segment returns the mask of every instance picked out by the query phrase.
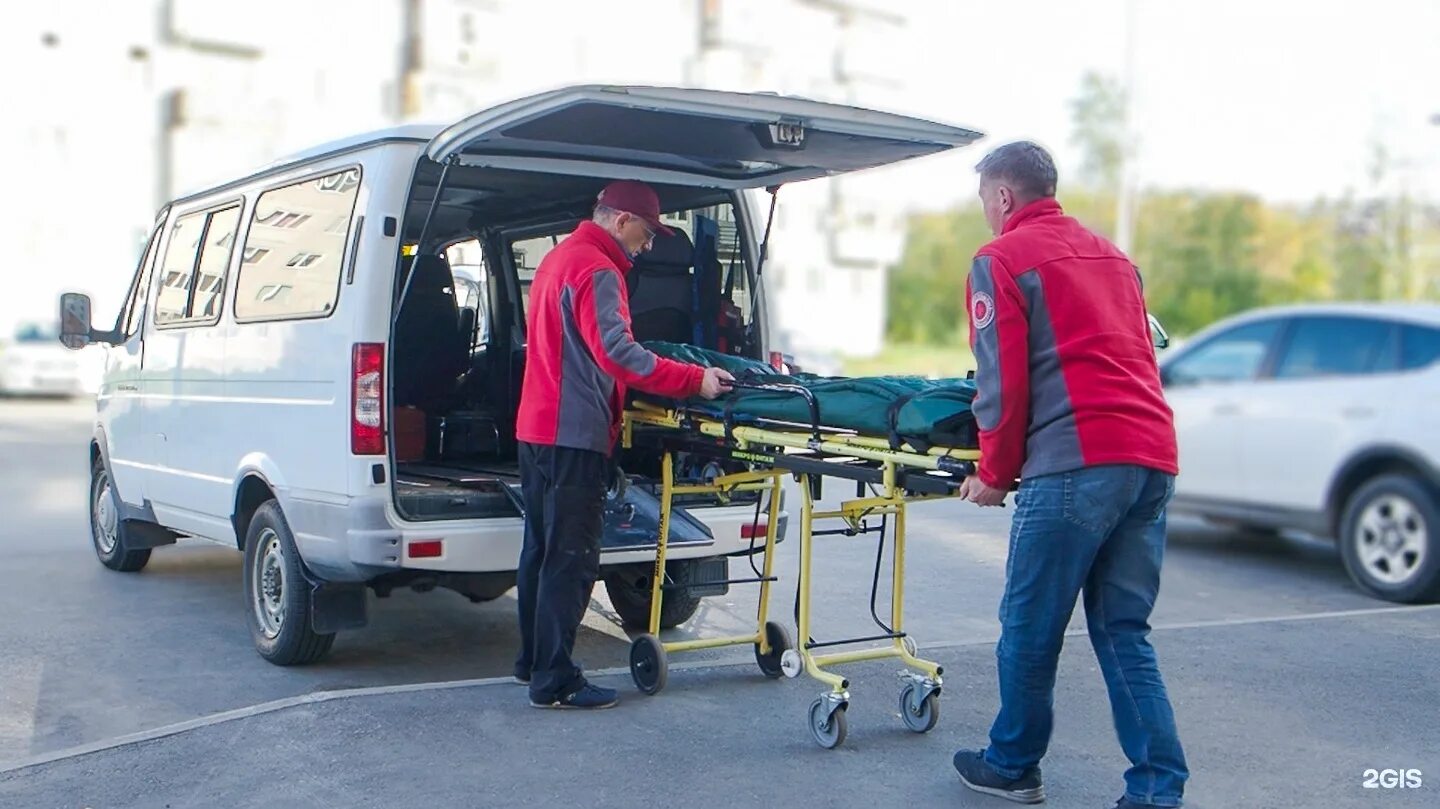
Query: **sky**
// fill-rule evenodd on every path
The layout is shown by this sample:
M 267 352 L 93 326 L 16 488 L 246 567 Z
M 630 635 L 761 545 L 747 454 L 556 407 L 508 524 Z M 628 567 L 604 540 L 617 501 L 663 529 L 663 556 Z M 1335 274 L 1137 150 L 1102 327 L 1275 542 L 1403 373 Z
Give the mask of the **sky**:
M 1440 112 L 1440 0 L 895 0 L 863 0 L 908 14 L 909 28 L 894 37 L 859 28 L 859 58 L 907 77 L 902 88 L 861 99 L 867 105 L 978 129 L 985 139 L 955 152 L 870 172 L 851 186 L 910 211 L 939 210 L 975 199 L 974 166 L 988 149 L 1013 139 L 1035 139 L 1057 155 L 1061 200 L 1080 163 L 1070 139 L 1072 102 L 1086 70 L 1126 78 L 1127 35 L 1132 43 L 1133 129 L 1139 145 L 1133 172 L 1141 189 L 1198 188 L 1252 193 L 1271 202 L 1303 202 L 1369 191 L 1366 169 L 1373 143 L 1383 143 L 1396 161 L 1389 191 L 1403 185 L 1420 198 L 1440 203 L 1440 128 L 1429 121 Z M 20 125 L 0 130 L 0 163 L 9 186 L 54 190 L 38 204 L 33 194 L 12 194 L 0 207 L 0 240 L 24 256 L 53 256 L 50 246 L 75 228 L 51 197 L 75 192 L 46 178 L 59 153 L 69 148 L 71 170 L 97 174 L 107 202 L 134 215 L 94 218 L 86 224 L 87 245 L 109 245 L 103 255 L 65 259 L 65 273 L 30 277 L 0 303 L 0 330 L 14 312 L 51 311 L 56 277 L 109 298 L 124 290 L 101 293 L 91 278 L 134 266 L 136 231 L 151 216 L 150 184 L 105 179 L 125 154 L 148 149 L 126 117 L 155 114 L 132 98 L 86 95 L 87 54 L 112 57 L 127 70 L 143 70 L 114 55 L 150 30 L 143 0 L 102 5 L 84 0 L 18 6 L 1 35 L 0 64 L 18 77 L 39 71 L 47 80 L 0 83 L 0 99 Z M 629 0 L 623 11 L 587 0 L 518 0 L 505 7 L 507 35 L 482 36 L 477 47 L 503 58 L 506 97 L 578 82 L 680 83 L 684 55 L 693 44 L 692 14 L 700 0 Z M 333 26 L 319 6 L 284 0 L 255 0 L 242 10 L 204 0 L 176 0 L 177 6 L 221 35 L 242 22 L 286 20 L 281 46 L 313 55 L 327 70 L 317 79 L 331 96 L 369 100 L 374 120 L 336 119 L 298 105 L 281 115 L 286 150 L 385 124 L 374 101 L 392 56 L 381 35 L 392 31 L 401 0 L 351 0 L 352 17 L 370 20 L 339 35 L 316 37 Z M 760 0 L 721 0 L 731 6 L 733 33 L 753 31 L 777 49 L 779 86 L 732 86 L 725 89 L 793 91 L 825 56 L 806 46 L 802 12 Z M 26 125 L 25 114 L 97 121 L 96 128 L 61 138 Z M 66 27 L 66 48 L 50 52 L 38 47 L 40 33 L 80 14 L 83 22 Z M 222 151 L 249 166 L 261 133 L 246 131 Z M 287 81 L 282 62 L 254 81 Z M 552 22 L 559 18 L 576 32 L 562 39 Z
M 1133 125 L 1138 138 L 1137 178 L 1141 187 L 1187 187 L 1251 192 L 1272 201 L 1302 202 L 1364 189 L 1370 144 L 1378 138 L 1405 168 L 1413 191 L 1433 199 L 1440 197 L 1440 128 L 1428 120 L 1440 112 L 1440 4 L 1435 0 L 1244 0 L 1029 0 L 1019 3 L 913 0 L 915 52 L 924 62 L 903 102 L 910 112 L 983 130 L 988 137 L 967 150 L 905 170 L 930 199 L 941 202 L 974 194 L 973 166 L 986 149 L 1012 139 L 1035 139 L 1055 152 L 1061 172 L 1061 192 L 1079 160 L 1070 144 L 1070 104 L 1087 69 L 1125 78 L 1127 6 L 1133 7 Z

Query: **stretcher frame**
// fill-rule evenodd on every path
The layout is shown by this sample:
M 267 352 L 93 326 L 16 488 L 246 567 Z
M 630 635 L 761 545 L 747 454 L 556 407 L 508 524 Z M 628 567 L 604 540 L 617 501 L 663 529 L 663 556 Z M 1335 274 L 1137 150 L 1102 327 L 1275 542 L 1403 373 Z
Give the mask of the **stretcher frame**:
M 901 716 L 909 730 L 925 734 L 938 723 L 943 667 L 919 656 L 913 638 L 904 631 L 905 518 L 908 504 L 956 496 L 963 479 L 974 473 L 979 451 L 937 447 L 919 451 L 909 445 L 822 427 L 815 398 L 806 388 L 789 385 L 741 385 L 737 386 L 792 393 L 807 399 L 812 416 L 810 425 L 774 422 L 736 424 L 731 417 L 684 408 L 668 408 L 637 400 L 624 414 L 622 442 L 626 448 L 645 446 L 660 451 L 662 467 L 660 520 L 649 632 L 636 638 L 631 647 L 631 674 L 642 693 L 655 694 L 666 685 L 667 653 L 754 643 L 757 662 L 767 676 L 798 677 L 803 671 L 829 688 L 809 706 L 809 723 L 815 742 L 828 749 L 841 745 L 846 737 L 850 681 L 828 668 L 862 661 L 897 659 L 907 665 L 899 702 Z M 763 574 L 756 579 L 735 579 L 726 583 L 760 582 L 755 635 L 665 643 L 658 640 L 660 610 L 665 589 L 662 582 L 673 498 L 676 494 L 744 491 L 746 486 L 770 491 Z M 871 613 L 884 634 L 816 643 L 811 636 L 812 564 L 816 537 L 881 532 L 876 571 L 877 586 L 886 522 L 894 518 L 890 624 L 882 622 L 875 610 L 875 590 L 872 586 Z M 767 621 L 783 477 L 795 476 L 801 490 L 799 579 L 797 583 L 796 622 L 802 643 L 794 647 L 782 625 Z M 705 484 L 675 485 L 673 463 L 678 451 L 712 459 L 744 461 L 751 471 L 719 476 Z M 831 511 L 814 508 L 824 477 L 855 481 L 858 495 Z M 885 641 L 881 646 L 846 652 L 818 653 L 820 648 Z M 840 520 L 843 528 L 816 531 L 816 520 Z M 878 529 L 868 523 L 877 516 L 883 521 Z

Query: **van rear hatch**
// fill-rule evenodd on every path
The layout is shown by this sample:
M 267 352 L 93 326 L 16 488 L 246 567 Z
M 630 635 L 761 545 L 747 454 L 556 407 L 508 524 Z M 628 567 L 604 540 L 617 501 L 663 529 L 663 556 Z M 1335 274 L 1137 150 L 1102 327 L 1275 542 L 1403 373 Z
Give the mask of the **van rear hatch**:
M 759 93 L 739 93 L 683 88 L 581 86 L 530 96 L 472 115 L 443 130 L 427 146 L 426 156 L 438 162 L 453 160 L 464 165 L 527 168 L 549 171 L 738 189 L 778 185 L 885 165 L 966 145 L 982 136 L 977 131 L 899 115 L 812 100 Z

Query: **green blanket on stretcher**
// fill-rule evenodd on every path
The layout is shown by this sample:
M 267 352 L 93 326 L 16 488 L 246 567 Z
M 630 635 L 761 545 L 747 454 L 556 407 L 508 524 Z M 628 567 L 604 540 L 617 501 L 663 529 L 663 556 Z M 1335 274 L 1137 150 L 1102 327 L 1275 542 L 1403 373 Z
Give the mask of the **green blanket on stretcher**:
M 784 375 L 762 362 L 681 344 L 650 340 L 643 345 L 660 356 L 703 366 L 724 368 L 741 381 L 759 384 L 798 384 L 812 391 L 818 404 L 821 426 L 851 430 L 863 435 L 885 438 L 898 448 L 903 442 L 923 451 L 935 446 L 972 449 L 978 446 L 975 422 L 971 410 L 976 384 L 967 378 L 931 379 L 916 376 L 824 377 L 804 373 Z M 781 392 L 740 389 L 710 402 L 696 397 L 683 404 L 722 416 L 727 410 L 738 423 L 753 418 L 810 425 L 810 407 L 802 397 Z

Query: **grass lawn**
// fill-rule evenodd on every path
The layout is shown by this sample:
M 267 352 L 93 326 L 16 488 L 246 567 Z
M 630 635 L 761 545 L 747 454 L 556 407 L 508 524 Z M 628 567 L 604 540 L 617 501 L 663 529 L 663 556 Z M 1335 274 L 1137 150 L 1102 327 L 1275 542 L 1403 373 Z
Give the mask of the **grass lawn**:
M 962 377 L 975 368 L 975 362 L 967 345 L 941 346 L 899 343 L 886 345 L 879 354 L 873 357 L 847 357 L 842 359 L 843 373 L 848 376 L 905 375 L 917 375 L 931 377 Z

